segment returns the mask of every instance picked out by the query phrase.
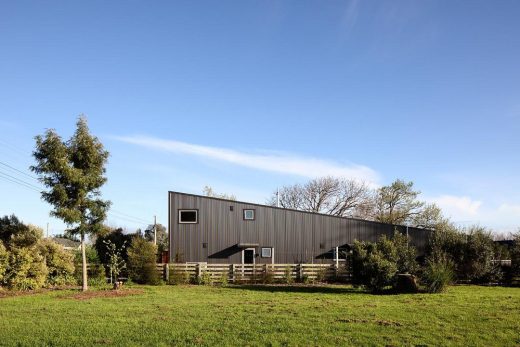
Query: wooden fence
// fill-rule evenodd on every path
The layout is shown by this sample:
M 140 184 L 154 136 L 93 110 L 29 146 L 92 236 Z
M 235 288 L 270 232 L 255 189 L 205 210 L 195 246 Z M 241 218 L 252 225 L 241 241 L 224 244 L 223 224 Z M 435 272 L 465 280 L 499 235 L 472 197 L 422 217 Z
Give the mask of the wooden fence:
M 351 279 L 351 272 L 349 268 L 344 265 L 337 266 L 334 264 L 218 264 L 196 263 L 172 263 L 170 264 L 157 264 L 157 270 L 166 281 L 170 283 L 184 283 L 189 282 L 193 283 L 207 282 L 214 283 L 223 281 L 236 284 L 248 283 L 302 282 L 326 281 L 339 282 L 349 282 Z

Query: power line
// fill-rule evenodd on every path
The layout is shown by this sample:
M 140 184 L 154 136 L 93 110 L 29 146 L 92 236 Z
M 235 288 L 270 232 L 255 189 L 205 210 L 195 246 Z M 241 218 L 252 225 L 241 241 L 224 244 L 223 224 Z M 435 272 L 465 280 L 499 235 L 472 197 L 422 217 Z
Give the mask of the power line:
M 14 167 L 10 165 L 0 161 L 0 165 L 2 165 L 10 169 L 20 173 L 28 177 L 37 181 L 39 180 L 36 177 L 26 173 L 21 170 L 17 169 Z
M 5 175 L 10 177 L 11 178 L 21 182 L 27 185 L 32 186 L 32 187 L 40 190 L 42 189 L 41 186 L 38 186 L 32 183 L 26 181 L 20 178 L 13 176 L 10 174 L 0 170 L 0 174 L 1 173 Z
M 13 151 L 15 151 L 21 154 L 25 155 L 29 154 L 27 152 L 20 150 L 20 148 L 21 147 L 10 144 L 3 140 L 0 140 L 0 144 L 9 149 Z M 32 151 L 28 151 L 30 155 L 32 152 Z
M 109 212 L 108 211 L 107 215 L 117 220 L 123 220 L 123 221 L 132 223 L 138 225 L 142 225 L 146 223 L 139 222 L 122 217 L 115 215 Z
M 21 186 L 39 193 L 44 189 L 29 182 L 23 180 L 10 174 L 0 170 L 0 178 L 10 182 Z M 137 217 L 127 214 L 117 210 L 112 209 L 111 212 L 107 213 L 109 215 L 113 218 L 136 224 L 150 224 L 150 221 Z M 0 161 L 0 164 L 11 169 L 27 176 L 33 179 L 37 180 L 35 177 L 25 173 L 22 171 L 10 165 Z
M 137 217 L 130 215 L 127 214 L 114 209 L 111 209 L 112 212 L 118 214 L 122 216 L 131 218 L 137 220 L 141 222 L 150 224 L 150 221 Z
M 137 224 L 150 224 L 148 221 L 144 222 L 143 221 L 133 217 L 126 217 L 116 214 L 118 213 L 114 214 L 113 212 L 108 212 L 112 217 L 121 219 L 133 222 Z
M 41 192 L 41 189 L 38 187 L 15 177 L 0 171 L 0 178 L 4 178 L 3 179 L 11 182 L 24 187 L 30 189 L 39 193 Z

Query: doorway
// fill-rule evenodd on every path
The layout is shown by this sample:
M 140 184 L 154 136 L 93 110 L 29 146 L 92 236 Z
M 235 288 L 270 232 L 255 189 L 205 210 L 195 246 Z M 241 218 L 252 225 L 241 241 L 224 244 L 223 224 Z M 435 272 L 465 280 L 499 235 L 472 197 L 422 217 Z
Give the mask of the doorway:
M 250 248 L 248 249 L 244 249 L 243 252 L 243 264 L 255 264 L 255 250 L 254 248 Z

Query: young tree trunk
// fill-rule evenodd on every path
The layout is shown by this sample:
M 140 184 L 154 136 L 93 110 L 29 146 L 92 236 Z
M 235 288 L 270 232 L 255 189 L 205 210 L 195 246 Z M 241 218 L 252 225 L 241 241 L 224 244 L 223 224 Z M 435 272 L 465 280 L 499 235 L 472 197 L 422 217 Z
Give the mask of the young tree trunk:
M 85 242 L 85 238 L 84 233 L 81 233 L 81 242 L 82 262 L 82 291 L 87 291 L 88 289 L 87 280 L 87 266 L 86 257 Z

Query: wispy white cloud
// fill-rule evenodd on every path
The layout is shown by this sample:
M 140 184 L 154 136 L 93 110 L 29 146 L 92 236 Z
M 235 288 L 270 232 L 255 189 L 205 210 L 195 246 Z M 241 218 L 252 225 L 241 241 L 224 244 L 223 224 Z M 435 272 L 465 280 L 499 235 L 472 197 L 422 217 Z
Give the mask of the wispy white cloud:
M 436 203 L 443 211 L 444 214 L 457 224 L 461 226 L 465 226 L 477 224 L 489 227 L 498 232 L 510 232 L 520 230 L 520 203 L 504 203 L 497 205 L 484 204 L 482 201 L 473 199 L 467 196 L 442 195 L 437 197 L 426 199 L 430 202 Z
M 444 212 L 448 216 L 452 218 L 460 219 L 473 218 L 477 216 L 482 203 L 481 201 L 474 200 L 469 197 L 465 196 L 444 195 L 431 199 L 430 200 L 438 205 Z
M 354 179 L 366 182 L 367 184 L 376 185 L 379 180 L 379 175 L 372 169 L 363 165 L 351 164 L 342 164 L 337 162 L 310 157 L 301 156 L 284 153 L 259 152 L 247 152 L 217 147 L 197 145 L 188 143 L 145 136 L 115 136 L 114 139 L 127 143 L 133 144 L 156 150 L 160 150 L 175 153 L 197 156 L 241 166 L 261 170 L 283 174 L 294 175 L 312 178 L 330 175 Z

